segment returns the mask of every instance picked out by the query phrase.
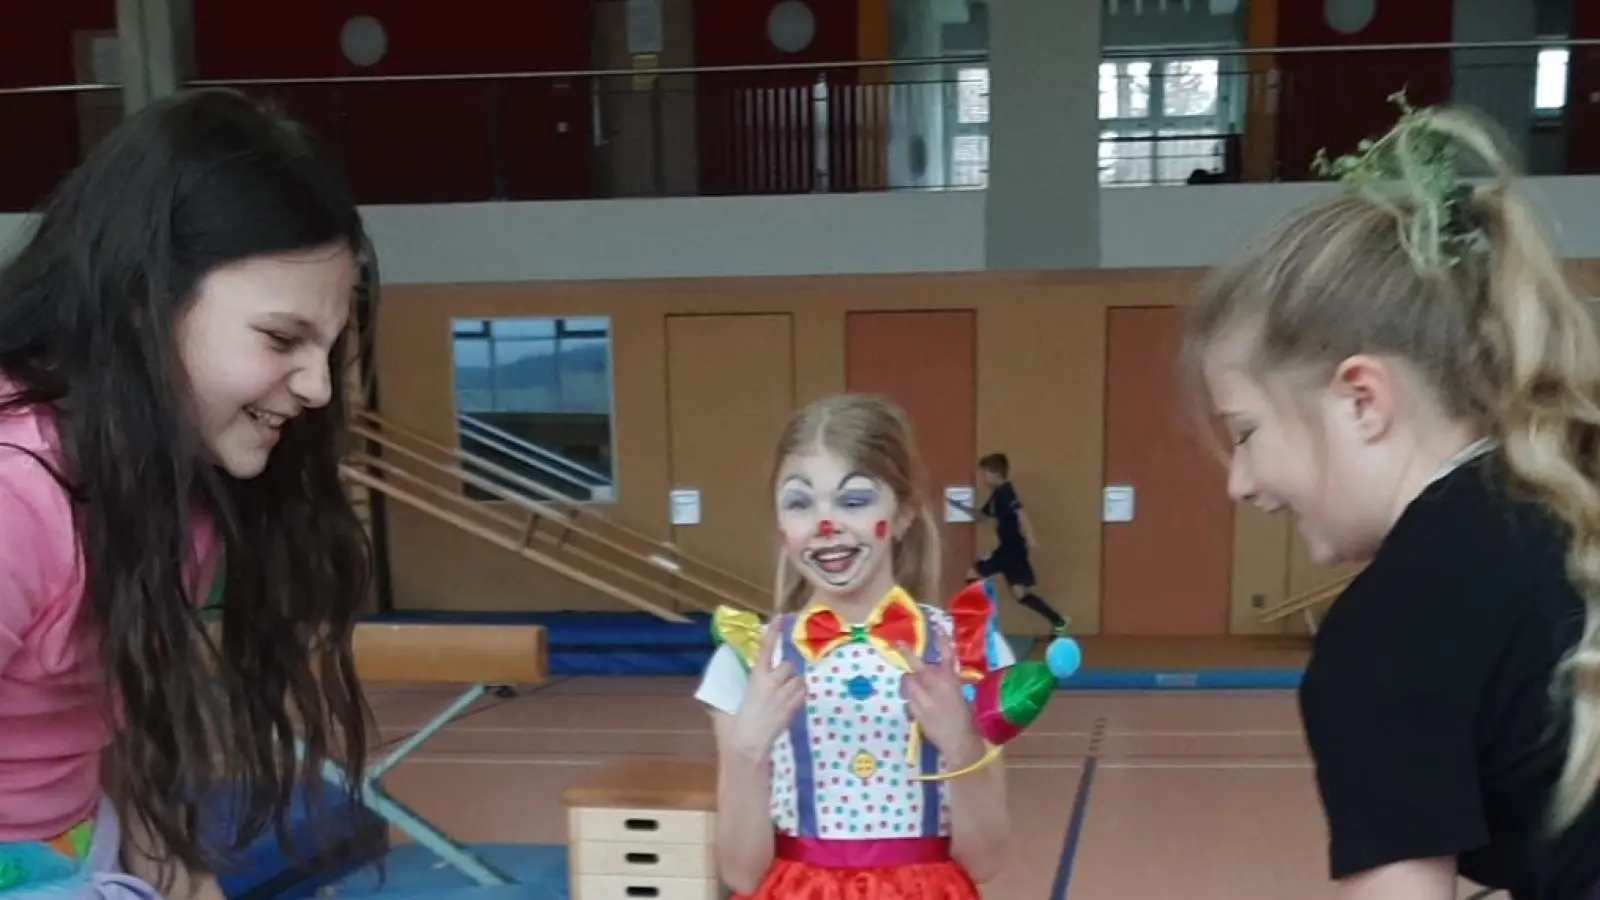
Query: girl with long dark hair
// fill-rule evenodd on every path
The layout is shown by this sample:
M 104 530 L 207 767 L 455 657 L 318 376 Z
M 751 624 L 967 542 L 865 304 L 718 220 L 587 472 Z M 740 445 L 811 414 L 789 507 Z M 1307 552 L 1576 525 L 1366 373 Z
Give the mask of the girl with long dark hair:
M 351 193 L 299 129 L 234 92 L 207 90 L 164 99 L 128 119 L 47 200 L 34 230 L 0 271 L 0 896 L 220 897 L 200 810 L 207 796 L 227 785 L 238 845 L 283 828 L 292 791 L 332 755 L 354 773 L 362 766 L 368 716 L 351 660 L 350 635 L 370 582 L 369 544 L 337 476 L 345 416 L 342 375 L 363 227 Z M 198 610 L 222 557 L 227 566 L 219 647 L 209 639 Z

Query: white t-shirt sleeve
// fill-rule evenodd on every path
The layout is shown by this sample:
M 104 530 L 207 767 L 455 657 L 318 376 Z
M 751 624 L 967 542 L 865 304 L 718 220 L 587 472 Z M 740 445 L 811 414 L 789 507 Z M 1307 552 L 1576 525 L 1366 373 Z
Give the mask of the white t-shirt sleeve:
M 701 682 L 695 694 L 696 699 L 712 708 L 731 715 L 737 713 L 746 693 L 749 676 L 735 650 L 726 644 L 721 644 L 714 652 L 703 674 Z
M 1001 634 L 995 641 L 996 646 L 995 657 L 996 655 L 995 668 L 1003 668 L 1013 665 L 1017 662 L 1011 642 Z

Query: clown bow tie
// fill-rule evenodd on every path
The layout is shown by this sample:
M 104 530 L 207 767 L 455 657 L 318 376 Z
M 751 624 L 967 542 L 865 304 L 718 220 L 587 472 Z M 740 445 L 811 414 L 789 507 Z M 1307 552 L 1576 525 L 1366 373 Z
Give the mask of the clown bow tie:
M 922 611 L 903 590 L 895 588 L 875 607 L 863 625 L 849 625 L 834 611 L 824 606 L 817 606 L 801 614 L 794 624 L 793 642 L 808 662 L 814 663 L 844 645 L 861 642 L 871 645 L 885 658 L 904 671 L 909 667 L 896 648 L 903 646 L 919 656 L 925 651 L 927 639 L 927 623 Z

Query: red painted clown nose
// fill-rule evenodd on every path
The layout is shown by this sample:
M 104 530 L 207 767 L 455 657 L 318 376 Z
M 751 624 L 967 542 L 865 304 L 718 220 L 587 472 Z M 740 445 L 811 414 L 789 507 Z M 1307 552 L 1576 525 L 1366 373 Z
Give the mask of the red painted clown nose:
M 817 530 L 818 535 L 825 538 L 835 535 L 835 526 L 828 520 L 823 520 L 819 522 Z

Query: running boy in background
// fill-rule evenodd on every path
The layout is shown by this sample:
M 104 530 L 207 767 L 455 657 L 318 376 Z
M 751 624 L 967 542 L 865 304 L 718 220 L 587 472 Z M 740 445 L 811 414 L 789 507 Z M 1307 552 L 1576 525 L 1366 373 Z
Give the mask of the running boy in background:
M 1002 575 L 1016 600 L 1048 621 L 1054 634 L 1065 637 L 1070 623 L 1034 592 L 1036 580 L 1029 556 L 1031 550 L 1037 547 L 1035 532 L 1010 478 L 1009 460 L 1004 453 L 992 453 L 981 458 L 978 463 L 980 482 L 991 491 L 988 498 L 978 510 L 960 507 L 979 521 L 992 521 L 995 525 L 998 545 L 989 555 L 979 559 L 968 575 L 970 581 Z

